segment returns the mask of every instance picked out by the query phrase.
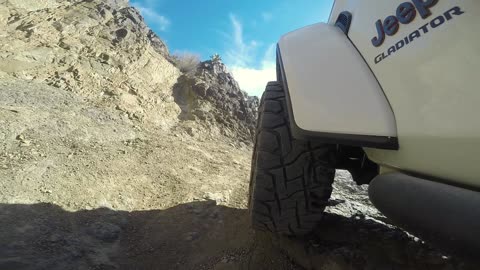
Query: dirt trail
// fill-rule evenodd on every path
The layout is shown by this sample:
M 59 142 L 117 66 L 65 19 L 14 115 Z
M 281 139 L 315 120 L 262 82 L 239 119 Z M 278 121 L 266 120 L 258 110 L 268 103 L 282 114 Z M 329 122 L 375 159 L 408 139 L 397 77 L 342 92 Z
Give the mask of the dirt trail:
M 446 257 L 415 238 L 390 225 L 369 203 L 365 188 L 355 186 L 346 172 L 338 172 L 333 196 L 325 220 L 308 240 L 273 238 L 269 234 L 252 232 L 248 225 L 247 196 L 251 148 L 220 138 L 214 141 L 193 138 L 180 129 L 168 132 L 134 121 L 122 115 L 121 111 L 96 106 L 71 93 L 43 85 L 5 77 L 0 83 L 0 269 L 248 269 L 302 269 L 291 260 L 309 269 L 475 269 L 455 258 Z
M 0 241 L 0 269 L 230 269 L 225 267 L 248 267 L 251 261 L 254 244 L 253 232 L 249 229 L 246 206 L 251 149 L 243 144 L 236 145 L 227 140 L 212 141 L 193 138 L 182 131 L 165 132 L 122 116 L 122 112 L 96 106 L 73 94 L 47 86 L 4 77 L 0 83 Z M 290 269 L 290 261 L 283 255 L 269 255 L 268 263 L 251 269 L 260 269 L 266 264 L 271 269 Z M 276 252 L 269 248 L 268 254 Z

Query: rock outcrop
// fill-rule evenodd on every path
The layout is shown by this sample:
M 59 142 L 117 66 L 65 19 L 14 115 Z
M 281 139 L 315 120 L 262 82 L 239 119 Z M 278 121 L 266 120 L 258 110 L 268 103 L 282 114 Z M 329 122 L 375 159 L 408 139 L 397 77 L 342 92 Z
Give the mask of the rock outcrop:
M 225 65 L 219 61 L 206 61 L 199 64 L 194 74 L 186 74 L 181 76 L 174 88 L 174 95 L 177 102 L 182 109 L 181 119 L 193 121 L 200 121 L 205 124 L 203 127 L 209 129 L 211 133 L 218 127 L 222 127 L 216 132 L 229 137 L 233 137 L 237 136 L 242 142 L 247 143 L 253 138 L 259 101 L 258 97 L 252 97 L 240 89 L 239 85 L 228 71 Z
M 173 128 L 177 133 L 186 128 L 187 133 L 211 137 L 222 134 L 235 139 L 239 138 L 243 141 L 249 141 L 255 120 L 256 101 L 242 92 L 231 75 L 227 73 L 223 64 L 202 63 L 196 75 L 191 77 L 182 74 L 172 60 L 165 44 L 145 23 L 139 11 L 129 5 L 127 0 L 0 0 L 0 76 L 11 76 L 33 82 L 46 84 L 75 93 L 100 106 L 115 108 L 123 113 L 124 117 L 134 121 L 150 123 L 154 126 L 167 131 Z M 173 90 L 189 86 L 197 90 L 196 95 L 189 95 L 189 104 L 194 106 L 186 110 L 185 100 L 181 99 Z M 186 116 L 188 113 L 197 117 Z

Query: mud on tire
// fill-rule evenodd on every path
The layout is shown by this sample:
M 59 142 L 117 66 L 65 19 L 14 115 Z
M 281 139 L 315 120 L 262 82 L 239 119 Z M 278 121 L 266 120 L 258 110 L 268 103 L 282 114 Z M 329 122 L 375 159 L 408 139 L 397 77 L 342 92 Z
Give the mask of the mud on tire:
M 285 93 L 280 83 L 276 82 L 269 82 L 261 100 L 256 131 L 256 139 L 252 162 L 249 208 L 254 229 L 270 231 L 284 235 L 299 236 L 309 233 L 320 220 L 331 194 L 335 171 L 333 167 L 334 161 L 335 146 L 294 139 L 291 134 L 289 127 L 289 118 L 286 105 Z

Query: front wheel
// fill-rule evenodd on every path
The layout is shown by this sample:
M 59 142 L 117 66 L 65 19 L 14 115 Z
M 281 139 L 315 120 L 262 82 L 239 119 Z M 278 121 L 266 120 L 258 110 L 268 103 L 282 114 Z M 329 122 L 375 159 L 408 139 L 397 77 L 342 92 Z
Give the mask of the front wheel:
M 265 230 L 284 235 L 295 236 L 300 236 L 311 232 L 320 220 L 331 194 L 335 170 L 333 166 L 335 157 L 335 146 L 330 144 L 318 143 L 293 138 L 289 128 L 289 117 L 286 105 L 285 93 L 280 83 L 271 81 L 267 86 L 260 104 L 251 172 L 249 208 L 253 227 L 259 230 Z

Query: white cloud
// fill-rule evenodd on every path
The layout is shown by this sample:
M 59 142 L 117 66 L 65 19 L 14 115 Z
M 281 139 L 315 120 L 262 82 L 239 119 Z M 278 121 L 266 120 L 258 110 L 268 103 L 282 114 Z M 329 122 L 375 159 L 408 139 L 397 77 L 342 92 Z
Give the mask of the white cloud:
M 238 82 L 241 88 L 246 91 L 249 95 L 261 97 L 267 83 L 267 82 L 275 80 L 276 76 L 276 71 L 275 64 L 270 64 L 268 65 L 262 65 L 259 69 L 243 67 L 239 66 L 234 66 L 230 69 L 234 77 Z
M 269 12 L 263 12 L 261 15 L 264 22 L 269 22 L 273 19 L 273 15 Z
M 141 4 L 136 2 L 132 2 L 132 6 L 136 7 L 140 12 L 147 22 L 151 23 L 152 28 L 156 28 L 161 31 L 165 31 L 169 28 L 171 24 L 170 20 L 166 17 L 158 13 L 154 10 L 154 8 L 149 5 L 148 6 L 144 6 Z
M 241 22 L 232 14 L 230 14 L 230 21 L 232 25 L 233 31 L 228 38 L 229 47 L 224 58 L 227 63 L 231 65 L 245 66 L 250 64 L 254 59 L 254 55 L 258 42 L 254 40 L 247 42 L 244 41 L 243 32 L 243 26 Z
M 243 24 L 231 13 L 230 20 L 232 25 L 233 31 L 229 37 L 230 44 L 231 44 L 225 55 L 224 59 L 230 70 L 242 89 L 248 92 L 249 95 L 261 96 L 268 81 L 275 80 L 276 76 L 275 55 L 275 44 L 272 44 L 268 47 L 263 56 L 257 57 L 258 52 L 262 44 L 255 40 L 245 41 L 243 34 Z M 254 65 L 259 62 L 260 62 L 260 65 Z

